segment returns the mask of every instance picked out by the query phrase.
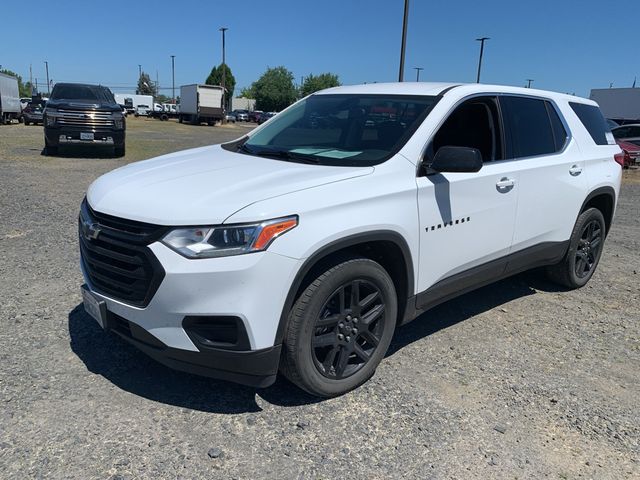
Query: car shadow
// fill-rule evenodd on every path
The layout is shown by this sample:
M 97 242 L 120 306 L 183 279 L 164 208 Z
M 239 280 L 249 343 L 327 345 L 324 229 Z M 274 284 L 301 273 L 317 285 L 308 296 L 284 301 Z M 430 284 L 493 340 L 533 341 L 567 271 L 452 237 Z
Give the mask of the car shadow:
M 80 303 L 68 315 L 68 324 L 71 348 L 90 372 L 100 375 L 121 389 L 139 396 L 165 404 L 212 413 L 233 414 L 262 411 L 257 401 L 257 396 L 272 404 L 285 407 L 291 407 L 316 403 L 323 400 L 304 392 L 279 375 L 275 384 L 265 389 L 258 389 L 173 370 L 155 361 L 132 346 L 113 333 L 104 333 L 98 325 L 84 310 Z M 386 356 L 391 356 L 406 346 L 474 316 L 518 298 L 534 294 L 538 291 L 562 291 L 559 287 L 546 281 L 537 272 L 528 272 L 482 288 L 435 307 L 408 324 L 399 328 L 395 334 Z
M 474 316 L 505 304 L 513 300 L 540 292 L 553 292 L 566 291 L 566 289 L 545 279 L 541 270 L 532 270 L 494 283 L 443 303 L 425 312 L 411 322 L 398 328 L 385 357 L 391 356 L 409 344 L 464 321 Z
M 113 147 L 103 146 L 94 147 L 86 146 L 79 146 L 67 147 L 61 146 L 55 155 L 49 155 L 45 146 L 40 152 L 41 156 L 57 158 L 75 158 L 98 159 L 107 159 L 120 158 L 115 155 Z
M 145 398 L 170 405 L 213 413 L 232 414 L 262 411 L 257 402 L 257 395 L 270 403 L 285 407 L 290 407 L 315 403 L 321 400 L 304 392 L 279 375 L 275 384 L 265 389 L 258 389 L 190 374 L 173 370 L 155 361 L 113 333 L 105 333 L 85 311 L 81 303 L 68 314 L 68 324 L 71 349 L 81 360 L 89 371 L 102 376 L 121 389 Z

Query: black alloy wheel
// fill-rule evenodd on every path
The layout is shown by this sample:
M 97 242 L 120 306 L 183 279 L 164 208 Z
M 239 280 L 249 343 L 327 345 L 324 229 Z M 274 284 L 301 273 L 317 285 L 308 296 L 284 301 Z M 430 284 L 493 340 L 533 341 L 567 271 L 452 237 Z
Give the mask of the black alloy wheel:
M 352 375 L 363 367 L 370 359 L 380 342 L 385 326 L 383 314 L 386 306 L 380 291 L 375 285 L 363 279 L 356 279 L 339 287 L 325 303 L 321 310 L 320 316 L 316 319 L 314 335 L 311 340 L 315 366 L 322 375 L 332 379 L 342 379 Z
M 593 270 L 600 255 L 600 251 L 602 246 L 603 232 L 602 228 L 598 220 L 594 219 L 588 223 L 583 229 L 576 249 L 575 266 L 575 273 L 578 278 L 586 278 Z
M 572 289 L 579 288 L 585 285 L 592 277 L 600 260 L 606 235 L 606 224 L 602 212 L 596 208 L 589 208 L 578 216 L 571 235 L 568 248 L 564 257 L 559 263 L 547 267 L 547 276 L 554 282 Z
M 374 373 L 387 351 L 395 329 L 398 311 L 398 300 L 395 285 L 388 273 L 380 264 L 369 258 L 355 257 L 335 258 L 335 263 L 317 271 L 306 288 L 300 293 L 289 314 L 284 338 L 281 371 L 288 379 L 309 393 L 322 397 L 333 397 L 344 394 L 366 382 Z

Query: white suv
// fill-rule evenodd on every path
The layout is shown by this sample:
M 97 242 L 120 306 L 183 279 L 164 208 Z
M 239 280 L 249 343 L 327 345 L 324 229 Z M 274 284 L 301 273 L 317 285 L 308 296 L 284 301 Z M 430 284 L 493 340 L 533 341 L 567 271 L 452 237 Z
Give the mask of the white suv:
M 279 370 L 303 389 L 318 396 L 336 396 L 356 387 L 371 377 L 389 346 L 395 328 L 437 304 L 478 287 L 531 268 L 547 266 L 550 277 L 568 288 L 582 287 L 594 274 L 613 217 L 621 179 L 620 152 L 596 103 L 581 98 L 537 90 L 473 84 L 403 83 L 336 87 L 305 98 L 235 142 L 174 153 L 123 167 L 99 178 L 90 186 L 79 217 L 84 307 L 104 328 L 115 332 L 157 360 L 173 368 L 261 387 L 272 385 Z

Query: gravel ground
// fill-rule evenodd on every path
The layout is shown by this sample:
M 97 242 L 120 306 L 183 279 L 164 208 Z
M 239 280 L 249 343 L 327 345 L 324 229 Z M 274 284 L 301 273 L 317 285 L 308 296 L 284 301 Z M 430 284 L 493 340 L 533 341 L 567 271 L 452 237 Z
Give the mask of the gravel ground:
M 87 186 L 97 176 L 127 162 L 193 146 L 209 144 L 240 136 L 248 126 L 196 127 L 150 120 L 130 119 L 125 159 L 98 158 L 90 151 L 63 158 L 41 157 L 42 127 L 0 126 L 0 478 L 154 479 L 197 478 L 410 478 L 611 479 L 640 478 L 640 275 L 640 171 L 627 172 L 616 219 L 597 273 L 585 289 L 565 293 L 547 282 L 537 273 L 528 273 L 497 283 L 440 306 L 398 331 L 388 355 L 370 382 L 342 398 L 318 401 L 281 379 L 269 389 L 258 390 L 175 372 L 157 364 L 111 334 L 103 334 L 80 306 L 76 220 L 78 207 Z

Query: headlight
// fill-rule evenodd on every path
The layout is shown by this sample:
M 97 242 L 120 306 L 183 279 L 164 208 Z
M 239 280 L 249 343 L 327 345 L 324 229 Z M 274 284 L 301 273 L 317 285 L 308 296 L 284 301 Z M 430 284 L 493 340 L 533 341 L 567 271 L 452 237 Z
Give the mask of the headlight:
M 188 258 L 208 258 L 237 255 L 266 250 L 275 238 L 296 227 L 298 223 L 298 216 L 291 216 L 254 224 L 181 228 L 173 230 L 162 239 L 163 243 L 175 251 Z
M 46 125 L 48 126 L 52 126 L 56 124 L 58 111 L 54 109 L 46 109 L 44 113 Z
M 114 124 L 114 128 L 118 129 L 122 129 L 124 125 L 124 118 L 123 113 L 119 112 L 114 112 L 113 114 L 112 112 L 112 117 Z

